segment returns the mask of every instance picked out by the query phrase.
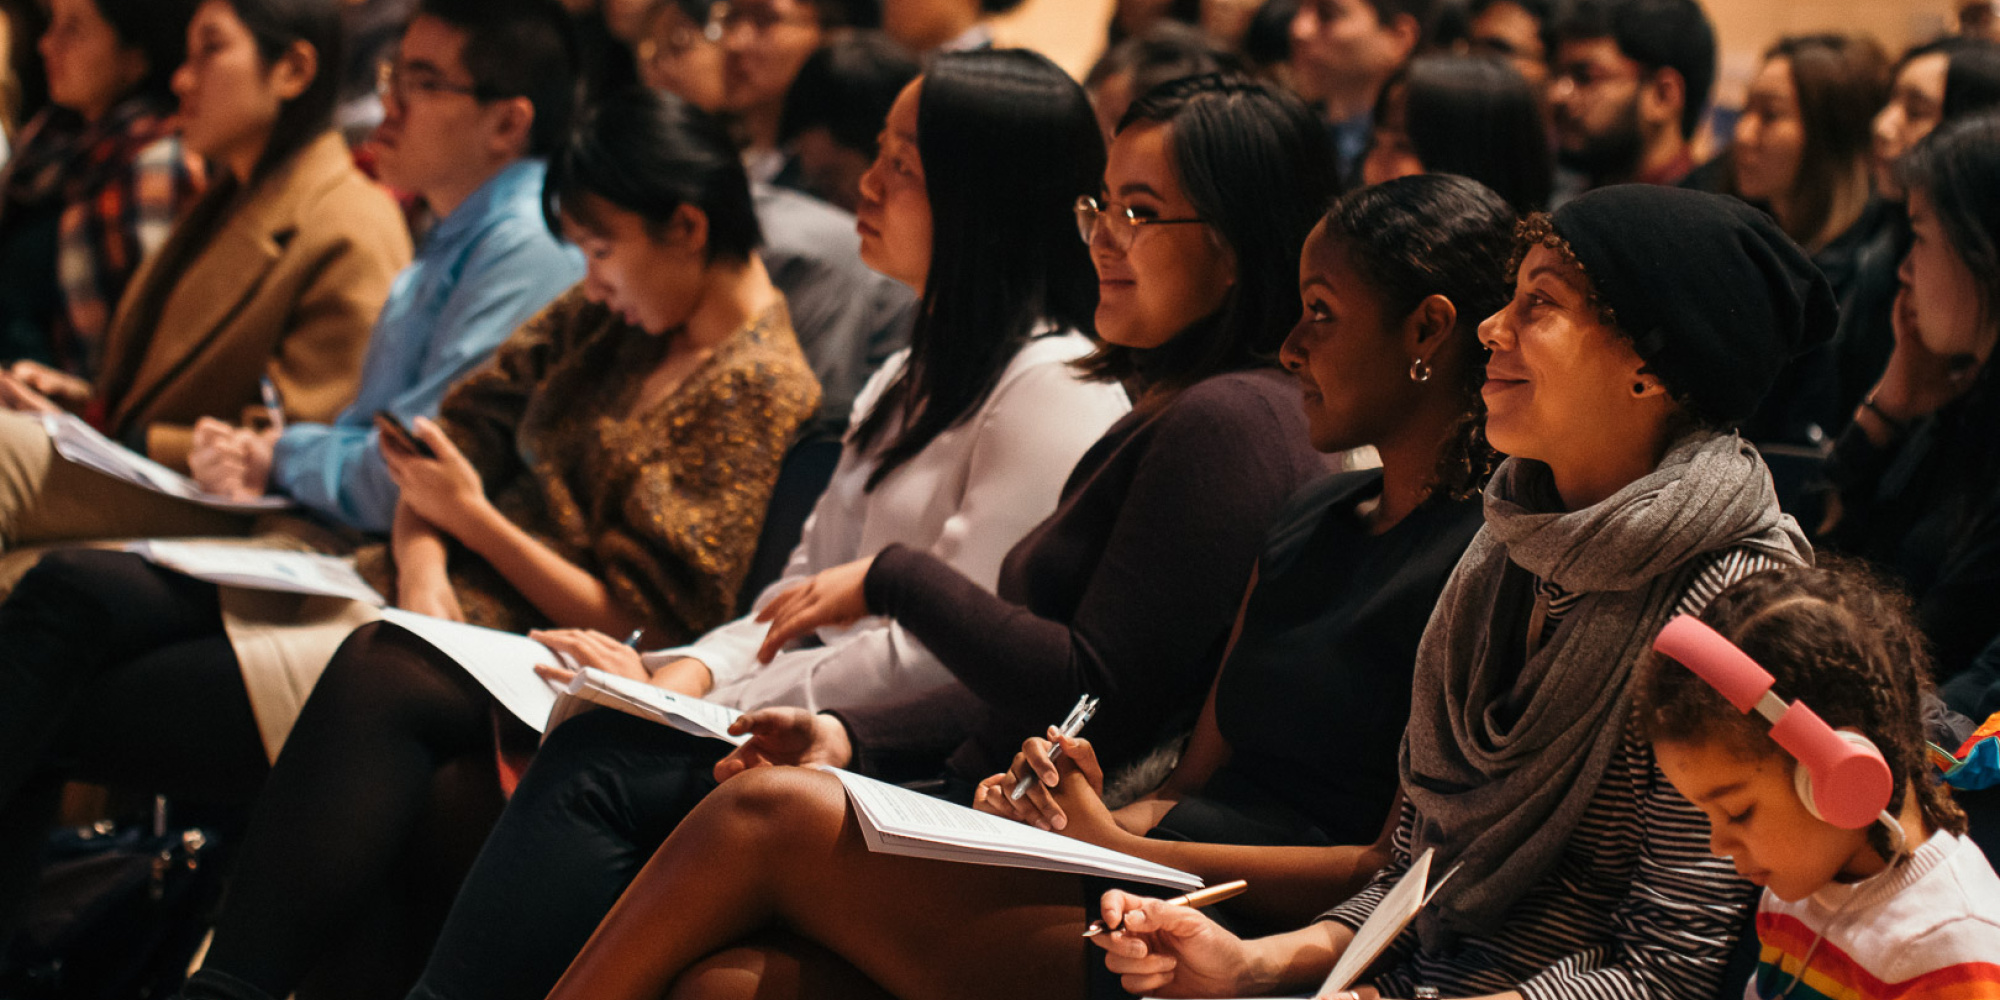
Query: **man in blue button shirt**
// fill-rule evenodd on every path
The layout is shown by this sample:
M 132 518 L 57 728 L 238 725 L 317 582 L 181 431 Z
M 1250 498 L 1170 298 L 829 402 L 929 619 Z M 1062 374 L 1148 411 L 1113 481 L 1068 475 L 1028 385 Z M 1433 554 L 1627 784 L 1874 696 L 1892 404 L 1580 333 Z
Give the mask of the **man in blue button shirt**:
M 338 524 L 368 532 L 388 532 L 398 496 L 381 457 L 373 414 L 386 410 L 404 421 L 435 414 L 446 389 L 488 358 L 513 331 L 584 274 L 582 257 L 547 231 L 540 208 L 545 153 L 559 145 L 568 128 L 577 71 L 562 10 L 556 0 L 423 0 L 392 59 L 382 64 L 378 85 L 386 115 L 369 142 L 385 183 L 421 196 L 436 219 L 410 266 L 398 276 L 372 335 L 357 399 L 330 424 L 300 424 L 257 432 L 210 420 L 197 426 L 191 470 L 206 490 L 238 498 L 278 492 Z

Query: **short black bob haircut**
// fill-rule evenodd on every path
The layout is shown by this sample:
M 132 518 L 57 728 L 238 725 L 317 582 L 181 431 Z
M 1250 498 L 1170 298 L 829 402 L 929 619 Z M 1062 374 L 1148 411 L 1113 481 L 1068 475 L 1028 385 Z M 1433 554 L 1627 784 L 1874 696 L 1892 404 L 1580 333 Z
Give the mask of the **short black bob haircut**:
M 551 157 L 543 192 L 544 217 L 551 231 L 561 237 L 564 214 L 590 228 L 599 226 L 583 196 L 589 195 L 643 218 L 651 229 L 664 225 L 682 204 L 700 209 L 708 220 L 707 259 L 747 261 L 763 240 L 743 165 L 720 120 L 673 95 L 644 88 L 627 88 L 611 95 L 584 115 L 567 143 Z

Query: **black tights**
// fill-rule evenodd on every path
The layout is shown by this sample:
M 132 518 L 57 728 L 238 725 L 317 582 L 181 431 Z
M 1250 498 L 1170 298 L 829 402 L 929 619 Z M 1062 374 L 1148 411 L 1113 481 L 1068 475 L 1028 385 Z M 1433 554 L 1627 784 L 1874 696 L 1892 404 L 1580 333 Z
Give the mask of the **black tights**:
M 0 947 L 8 938 L 31 887 L 64 781 L 75 778 L 162 792 L 189 800 L 241 801 L 253 794 L 267 771 L 264 751 L 235 658 L 223 632 L 215 587 L 154 566 L 129 553 L 74 548 L 47 554 L 0 607 Z
M 409 964 L 395 971 L 364 967 L 373 980 L 326 993 L 402 993 L 460 881 L 502 806 L 494 758 L 495 718 L 490 697 L 462 668 L 416 636 L 392 624 L 364 625 L 346 640 L 309 698 L 254 810 L 204 968 L 187 986 L 187 997 L 287 995 L 323 960 L 343 947 L 368 951 L 380 944 L 355 938 L 381 926 L 375 918 L 385 901 L 406 920 L 414 907 L 416 926 L 399 926 L 393 936 L 416 945 L 419 954 L 395 956 Z

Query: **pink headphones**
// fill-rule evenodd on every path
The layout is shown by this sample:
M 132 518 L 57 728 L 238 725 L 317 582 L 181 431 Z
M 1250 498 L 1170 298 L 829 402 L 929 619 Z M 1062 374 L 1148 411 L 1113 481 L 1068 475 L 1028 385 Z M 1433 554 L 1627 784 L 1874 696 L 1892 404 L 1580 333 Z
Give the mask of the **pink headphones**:
M 1900 828 L 1885 811 L 1892 795 L 1893 775 L 1880 751 L 1865 735 L 1834 729 L 1803 703 L 1788 704 L 1771 690 L 1775 682 L 1772 675 L 1717 631 L 1690 615 L 1680 615 L 1671 620 L 1653 641 L 1653 648 L 1691 669 L 1744 714 L 1754 710 L 1772 724 L 1770 736 L 1802 765 L 1795 772 L 1796 791 L 1810 813 L 1824 821 L 1846 829 L 1860 829 L 1881 818 L 1900 834 Z

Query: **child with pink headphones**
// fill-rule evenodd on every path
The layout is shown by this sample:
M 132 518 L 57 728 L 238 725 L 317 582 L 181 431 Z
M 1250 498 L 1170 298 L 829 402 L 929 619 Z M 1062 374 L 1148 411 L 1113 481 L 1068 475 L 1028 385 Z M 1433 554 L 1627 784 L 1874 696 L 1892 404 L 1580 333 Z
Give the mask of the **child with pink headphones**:
M 1758 572 L 1720 593 L 1699 618 L 1679 616 L 1661 631 L 1637 688 L 1638 710 L 1664 775 L 1711 822 L 1711 850 L 1764 890 L 1755 921 L 1762 949 L 1747 999 L 2000 998 L 2000 879 L 1979 849 L 1964 836 L 1967 821 L 1927 763 L 1921 701 L 1931 688 L 1929 660 L 1905 598 L 1855 564 Z

